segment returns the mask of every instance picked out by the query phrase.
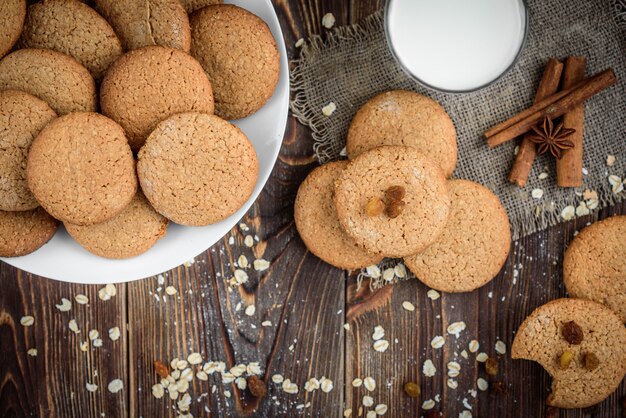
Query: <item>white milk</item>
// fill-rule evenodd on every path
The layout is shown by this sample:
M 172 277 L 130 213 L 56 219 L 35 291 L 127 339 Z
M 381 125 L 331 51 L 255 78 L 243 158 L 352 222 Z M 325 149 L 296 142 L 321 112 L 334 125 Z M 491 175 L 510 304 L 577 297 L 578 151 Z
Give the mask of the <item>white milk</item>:
M 422 82 L 440 90 L 459 91 L 473 90 L 491 82 L 504 73 L 514 61 L 523 43 L 526 23 L 526 11 L 522 0 L 389 0 L 386 15 L 387 36 L 396 57 L 407 70 Z

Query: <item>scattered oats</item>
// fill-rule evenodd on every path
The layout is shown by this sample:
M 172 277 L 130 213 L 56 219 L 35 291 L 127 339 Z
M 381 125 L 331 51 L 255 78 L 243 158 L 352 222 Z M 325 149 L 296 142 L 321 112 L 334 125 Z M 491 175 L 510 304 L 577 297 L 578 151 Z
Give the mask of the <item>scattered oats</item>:
M 516 146 L 514 149 L 514 156 L 516 156 L 518 154 L 519 150 L 519 146 Z
M 304 43 L 304 39 L 302 38 L 300 38 L 300 40 L 299 38 L 295 44 L 296 49 L 297 48 L 301 47 Z
M 456 338 L 459 338 L 460 333 L 466 329 L 466 323 L 462 321 L 458 321 L 460 322 L 455 322 L 451 324 L 447 327 L 447 332 L 452 335 L 455 335 Z
M 176 388 L 179 393 L 185 393 L 189 388 L 189 381 L 185 379 L 181 379 L 183 380 L 178 380 L 176 383 Z
M 381 272 L 379 267 L 376 265 L 369 265 L 371 266 L 366 267 L 366 275 L 371 278 L 378 278 L 381 276 Z
M 111 297 L 116 296 L 116 289 L 115 285 L 111 284 L 107 284 L 104 288 L 105 293 Z
M 585 216 L 590 214 L 590 210 L 589 209 L 584 201 L 581 201 L 577 207 L 575 212 L 576 214 L 576 216 Z
M 478 390 L 485 391 L 488 389 L 489 385 L 487 381 L 483 378 L 478 378 L 477 383 Z
M 175 389 L 170 388 L 169 390 L 168 388 L 168 393 L 171 400 L 176 400 L 178 397 L 178 391 Z
M 624 189 L 624 185 L 621 178 L 619 176 L 615 175 L 609 175 L 608 180 L 612 188 L 613 193 L 616 194 L 620 193 Z
M 34 324 L 34 318 L 31 316 L 24 316 L 20 319 L 20 323 L 21 325 L 26 327 L 31 326 Z
M 305 382 L 304 388 L 307 392 L 311 392 L 320 388 L 320 384 L 319 380 L 315 378 L 312 378 Z
M 236 269 L 234 272 L 234 276 L 237 284 L 242 284 L 247 282 L 248 280 L 248 275 L 245 271 L 240 269 Z
M 349 408 L 344 411 L 343 416 L 345 418 L 350 418 L 352 415 L 352 409 Z
M 355 387 L 359 387 L 363 384 L 363 380 L 359 378 L 354 378 L 352 382 L 352 386 Z
M 423 366 L 422 371 L 425 376 L 429 377 L 433 377 L 436 373 L 436 368 L 433 363 L 432 360 L 428 359 L 424 362 Z
M 451 361 L 447 363 L 447 367 L 449 371 L 454 371 L 458 372 L 461 370 L 461 366 L 458 362 L 454 361 Z
M 239 227 L 242 231 L 246 232 L 249 231 L 249 227 L 243 222 L 242 221 L 239 225 Z
M 201 354 L 196 352 L 194 352 L 189 355 L 187 359 L 188 363 L 192 365 L 196 365 L 202 363 L 203 360 Z
M 582 195 L 584 200 L 596 200 L 598 199 L 598 195 L 597 192 L 592 190 L 586 189 L 583 193 Z
M 229 372 L 226 372 L 222 373 L 222 383 L 227 384 L 228 384 L 234 381 L 235 380 L 235 376 L 231 373 Z
M 538 179 L 542 180 L 548 178 L 548 174 L 549 173 L 543 172 L 539 174 Z
M 330 102 L 330 103 L 323 107 L 322 110 L 323 115 L 328 117 L 332 115 L 335 111 L 336 110 L 336 106 L 334 102 Z
M 188 362 L 185 360 L 181 359 L 176 361 L 176 369 L 181 370 L 181 371 L 187 368 L 188 366 Z
M 202 370 L 201 370 L 197 372 L 196 375 L 197 378 L 202 381 L 207 381 L 208 379 L 208 375 Z
M 433 409 L 435 405 L 435 401 L 431 399 L 427 399 L 429 400 L 425 400 L 422 405 L 422 409 L 427 410 Z
M 177 294 L 177 289 L 172 286 L 167 286 L 165 289 L 165 293 L 170 296 Z
M 249 375 L 261 375 L 262 373 L 261 369 L 258 362 L 252 362 L 247 365 L 246 369 L 246 373 Z
M 89 303 L 89 300 L 87 296 L 82 294 L 77 294 L 75 297 L 75 301 L 79 304 L 84 305 Z
M 87 341 L 84 341 L 80 343 L 79 347 L 81 351 L 86 352 L 88 351 L 88 348 L 89 346 Z
M 593 210 L 597 208 L 599 204 L 599 200 L 595 199 L 590 199 L 586 201 L 587 208 L 590 210 Z
M 247 257 L 243 254 L 241 254 L 238 258 L 237 262 L 238 266 L 244 269 L 245 269 L 249 267 L 249 263 Z
M 427 292 L 427 296 L 432 300 L 436 300 L 439 299 L 441 295 L 440 294 L 439 292 L 433 289 L 431 289 Z
M 534 199 L 541 199 L 543 196 L 544 192 L 542 189 L 536 188 L 532 190 L 531 195 Z
M 38 352 L 36 348 L 32 348 L 27 351 L 27 354 L 34 357 L 35 356 L 37 356 Z
M 616 157 L 613 155 L 607 155 L 606 164 L 610 167 L 614 165 L 616 161 Z
M 466 359 L 468 359 L 469 358 L 468 353 L 466 350 L 462 350 L 461 352 L 461 356 Z
M 385 352 L 389 346 L 389 342 L 386 340 L 381 339 L 374 342 L 373 347 L 376 351 L 381 352 Z
M 344 323 L 343 328 L 347 331 L 351 330 L 350 329 L 350 324 L 348 323 Z
M 484 362 L 488 359 L 488 355 L 486 353 L 482 352 L 476 356 L 476 360 L 479 362 Z
M 226 389 L 223 393 L 225 397 L 230 398 L 231 396 L 231 392 L 227 390 Z
M 320 386 L 321 390 L 325 393 L 329 393 L 333 388 L 334 386 L 332 380 L 326 378 L 322 378 L 322 379 L 320 382 Z
M 120 331 L 119 327 L 113 327 L 108 330 L 109 338 L 113 341 L 117 341 L 120 337 Z
M 368 407 L 374 406 L 373 405 L 373 398 L 367 395 L 365 395 L 362 400 L 362 402 L 363 406 Z
M 499 340 L 498 340 L 495 345 L 495 349 L 497 353 L 502 355 L 506 354 L 506 345 L 503 341 Z
M 265 327 L 269 327 L 272 326 L 272 322 L 268 320 L 266 321 L 264 321 L 260 324 Z
M 374 340 L 378 340 L 382 339 L 385 335 L 385 332 L 383 327 L 379 326 L 375 326 L 374 331 L 374 332 L 372 335 L 372 339 Z
M 480 346 L 479 342 L 476 340 L 471 340 L 468 345 L 469 349 L 470 352 L 473 353 L 477 352 Z
M 62 298 L 61 300 L 61 304 L 59 305 L 55 305 L 58 310 L 62 312 L 66 312 L 71 310 L 72 306 L 71 302 L 67 299 L 66 298 Z
M 458 382 L 456 380 L 452 379 L 448 379 L 447 382 L 447 386 L 452 389 L 457 389 L 458 385 Z
M 279 374 L 274 374 L 271 379 L 272 379 L 273 382 L 279 384 L 283 382 L 284 380 L 283 376 Z
M 178 409 L 181 411 L 186 412 L 188 411 L 191 404 L 191 396 L 188 394 L 184 394 L 182 398 L 177 402 Z
M 405 265 L 401 263 L 398 263 L 394 268 L 394 272 L 397 277 L 401 278 L 405 278 L 407 275 L 407 271 Z
M 86 388 L 89 392 L 93 392 L 97 391 L 98 387 L 96 384 L 94 384 L 87 382 L 86 384 Z
M 585 176 L 588 175 L 588 171 L 584 166 L 582 169 L 583 176 L 584 174 Z
M 445 341 L 444 337 L 440 336 L 436 336 L 432 339 L 431 343 L 431 347 L 437 349 L 442 348 L 445 343 Z
M 240 364 L 233 367 L 229 370 L 231 374 L 236 377 L 242 376 L 247 370 L 247 368 L 244 364 Z
M 164 278 L 163 274 L 159 274 L 157 277 L 157 282 L 159 286 L 161 286 L 163 285 L 165 281 L 165 276 Z
M 245 390 L 247 386 L 247 382 L 245 378 L 243 377 L 238 377 L 235 382 L 237 386 L 240 390 Z
M 322 25 L 326 28 L 328 29 L 332 28 L 336 21 L 334 15 L 331 13 L 327 13 L 323 16 L 322 21 Z
M 377 415 L 375 411 L 373 410 L 371 410 L 366 413 L 366 418 L 376 418 Z
M 255 305 L 250 305 L 245 308 L 245 314 L 248 316 L 252 316 L 255 314 L 256 310 L 256 309 Z
M 466 410 L 464 410 L 459 414 L 459 418 L 472 418 L 472 415 L 470 411 Z
M 164 387 L 159 383 L 158 383 L 152 386 L 152 394 L 155 398 L 160 399 L 164 396 Z
M 98 338 L 97 338 L 93 340 L 93 346 L 97 348 L 97 347 L 101 347 L 103 343 L 102 339 Z
M 377 406 L 376 404 L 375 410 L 376 414 L 380 416 L 385 415 L 388 409 L 387 405 L 385 404 L 378 404 Z
M 564 207 L 561 213 L 561 215 L 562 219 L 567 221 L 573 219 L 575 216 L 575 207 L 571 205 Z
M 250 235 L 246 235 L 246 236 L 244 239 L 244 244 L 245 246 L 250 248 L 251 247 L 254 245 L 254 240 L 252 236 Z
M 282 383 L 282 388 L 284 392 L 291 394 L 297 394 L 298 392 L 298 388 L 297 384 L 293 383 L 288 379 L 285 379 Z
M 184 267 L 188 268 L 192 266 L 195 262 L 195 260 L 196 259 L 192 258 L 183 263 Z
M 95 329 L 93 329 L 89 331 L 88 334 L 89 339 L 93 341 L 99 337 L 99 332 Z
M 170 375 L 174 381 L 180 378 L 181 371 L 179 370 L 173 370 Z M 171 382 L 174 383 L 173 381 Z
M 415 311 L 415 307 L 412 303 L 408 301 L 404 301 L 402 304 L 402 306 L 405 310 L 410 311 Z
M 114 379 L 108 384 L 108 388 L 109 392 L 114 393 L 118 393 L 119 391 L 123 389 L 123 381 L 120 379 Z
M 77 334 L 81 332 L 80 331 L 78 328 L 78 326 L 75 319 L 71 319 L 69 322 L 69 329 L 75 333 Z
M 376 387 L 376 383 L 374 378 L 370 377 L 366 377 L 363 381 L 363 384 L 368 391 L 374 391 Z
M 395 275 L 394 269 L 390 268 L 383 270 L 382 276 L 385 281 L 390 282 L 394 279 Z
M 270 266 L 270 262 L 264 259 L 255 259 L 253 263 L 254 269 L 257 271 L 263 271 L 267 270 Z

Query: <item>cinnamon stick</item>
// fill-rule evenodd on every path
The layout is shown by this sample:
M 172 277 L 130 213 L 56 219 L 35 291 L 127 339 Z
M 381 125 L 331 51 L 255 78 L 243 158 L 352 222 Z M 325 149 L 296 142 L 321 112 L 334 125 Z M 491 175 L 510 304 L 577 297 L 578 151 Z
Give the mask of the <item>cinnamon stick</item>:
M 508 177 L 509 181 L 521 187 L 525 186 L 533 163 L 536 156 L 535 144 L 527 138 L 528 133 L 520 144 L 516 158 Z M 563 68 L 563 64 L 558 60 L 551 58 L 548 62 L 544 71 L 543 75 L 536 92 L 534 104 L 555 93 L 558 89 Z
M 582 186 L 583 146 L 584 104 L 580 104 L 568 112 L 564 114 L 563 119 L 564 128 L 568 128 L 575 129 L 575 133 L 571 135 L 568 139 L 574 143 L 574 147 L 564 152 L 563 157 L 556 162 L 556 173 L 557 185 L 563 187 L 578 187 Z M 574 85 L 584 79 L 585 68 L 586 64 L 586 57 L 572 56 L 566 59 L 564 67 L 562 88 L 565 89 Z
M 570 88 L 554 94 L 542 100 L 510 119 L 485 132 L 485 136 L 489 147 L 494 147 L 510 140 L 530 130 L 532 126 L 547 116 L 554 118 L 561 116 L 597 93 L 616 83 L 616 77 L 613 69 L 608 69 L 583 81 Z

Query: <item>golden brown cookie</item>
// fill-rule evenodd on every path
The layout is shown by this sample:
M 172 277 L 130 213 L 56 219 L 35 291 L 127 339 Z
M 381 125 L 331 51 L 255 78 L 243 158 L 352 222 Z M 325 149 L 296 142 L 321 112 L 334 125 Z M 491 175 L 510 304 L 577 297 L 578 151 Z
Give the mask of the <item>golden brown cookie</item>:
M 447 185 L 451 202 L 449 219 L 440 237 L 423 251 L 404 259 L 406 265 L 416 276 L 421 281 L 431 288 L 447 292 L 468 292 L 480 287 L 492 280 L 498 273 L 508 257 L 511 241 L 510 225 L 506 212 L 499 200 L 492 191 L 477 183 L 467 180 L 450 180 Z
M 27 171 L 28 184 L 33 194 L 44 208 L 53 216 L 61 221 L 81 225 L 87 225 L 106 221 L 121 212 L 132 199 L 137 189 L 134 159 L 122 128 L 113 121 L 99 114 L 84 112 L 77 112 L 57 118 L 45 127 L 33 142 L 28 156 Z
M 73 57 L 89 70 L 94 79 L 100 81 L 108 67 L 122 55 L 122 46 L 117 36 L 106 20 L 90 7 L 76 0 L 43 0 L 29 7 L 27 16 L 20 42 L 23 47 L 49 49 L 64 53 Z
M 125 49 L 132 50 L 147 46 L 158 45 L 178 49 L 186 52 L 190 51 L 191 36 L 188 15 L 178 0 L 95 0 L 96 8 L 111 24 L 120 38 Z
M 449 116 L 440 104 L 430 98 L 414 92 L 402 90 L 394 90 L 376 96 L 363 105 L 357 112 L 350 125 L 347 137 L 346 145 L 349 158 L 353 159 L 365 151 L 383 145 L 402 145 L 414 147 L 439 165 L 447 178 L 451 175 L 455 168 L 457 160 L 457 153 L 456 130 Z
M 216 116 L 199 113 L 184 113 L 172 116 L 160 123 L 150 135 L 139 153 L 137 169 L 142 190 L 154 208 L 168 219 L 183 225 L 202 226 L 218 222 L 235 213 L 249 198 L 256 183 L 258 172 L 258 165 L 256 153 L 251 143 L 240 129 Z
M 335 195 L 335 203 L 339 220 L 345 231 L 361 246 L 371 252 L 389 257 L 402 257 L 418 253 L 438 239 L 443 230 L 448 218 L 450 203 L 445 176 L 438 165 L 412 147 L 398 146 L 386 146 L 373 149 L 358 156 L 343 171 L 336 182 Z M 380 209 L 380 202 L 384 203 L 384 210 Z M 392 199 L 397 194 L 401 195 Z
M 213 113 L 213 99 L 211 85 L 199 63 L 189 55 L 179 50 L 157 46 L 151 46 L 135 50 L 126 54 L 112 65 L 101 85 L 101 103 L 102 113 L 119 123 L 125 130 L 132 149 L 136 152 L 140 149 L 147 137 L 159 122 L 176 113 L 195 112 Z
M 280 60 L 275 40 L 267 25 L 260 18 L 246 10 L 233 5 L 215 5 L 200 9 L 191 16 L 192 42 L 191 53 L 202 65 L 212 84 L 215 98 L 215 114 L 225 119 L 237 119 L 245 117 L 259 110 L 272 96 L 280 76 Z
M 14 257 L 26 255 L 33 252 L 38 249 L 50 240 L 54 235 L 58 226 L 58 221 L 45 212 L 41 207 L 32 210 L 15 212 L 10 212 L 0 211 L 0 257 Z
M 202 8 L 210 5 L 214 5 L 223 3 L 223 0 L 180 0 L 187 13 L 191 14 L 193 12 Z
M 67 223 L 64 224 L 67 231 L 83 248 L 96 255 L 108 258 L 119 259 L 133 257 L 143 253 L 150 249 L 159 239 L 165 236 L 168 223 L 167 219 L 162 216 L 155 211 L 141 192 L 138 192 L 124 210 L 111 219 L 102 223 L 85 226 L 80 226 Z
M 0 58 L 1 58 L 10 51 L 19 38 L 23 27 L 26 14 L 26 0 L 2 0 L 0 3 L 0 15 L 2 18 L 2 25 L 0 28 Z
M 602 305 L 592 301 L 576 299 L 556 299 L 538 308 L 522 323 L 516 334 L 512 347 L 511 356 L 515 359 L 519 358 L 536 361 L 549 373 L 553 380 L 551 392 L 547 400 L 548 405 L 564 408 L 584 408 L 603 401 L 617 388 L 626 373 L 626 329 L 620 319 L 614 312 Z
M 50 108 L 46 102 L 24 92 L 12 90 L 0 91 L 0 211 L 22 211 L 37 208 L 39 204 L 30 191 L 26 179 L 26 165 L 28 151 L 33 140 L 43 128 L 56 117 L 56 113 Z
M 89 71 L 73 58 L 62 53 L 45 49 L 22 49 L 9 54 L 0 61 L 0 90 L 10 89 L 23 91 L 33 95 L 45 101 L 57 114 L 62 115 L 73 112 L 86 111 L 97 111 L 97 98 L 95 82 Z
M 338 220 L 333 199 L 334 189 L 334 183 L 348 163 L 347 160 L 329 163 L 317 168 L 311 172 L 299 187 L 294 206 L 294 217 L 296 226 L 300 236 L 307 247 L 312 253 L 326 262 L 341 269 L 357 269 L 381 262 L 382 256 L 370 253 L 357 246 L 353 239 L 346 234 Z
M 589 299 L 606 305 L 618 314 L 626 324 L 626 216 L 615 216 L 595 223 L 583 229 L 570 244 L 565 253 L 563 264 L 563 276 L 566 288 L 571 297 Z

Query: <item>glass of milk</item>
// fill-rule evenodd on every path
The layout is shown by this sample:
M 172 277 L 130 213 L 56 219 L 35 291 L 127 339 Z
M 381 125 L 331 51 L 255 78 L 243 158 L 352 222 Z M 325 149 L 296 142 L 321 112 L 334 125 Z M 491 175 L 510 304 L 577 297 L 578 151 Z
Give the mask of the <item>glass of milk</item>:
M 385 11 L 385 30 L 390 49 L 398 62 L 411 77 L 425 86 L 439 91 L 456 93 L 471 92 L 488 86 L 512 68 L 521 52 L 525 41 L 528 24 L 528 15 L 525 0 L 387 0 Z

